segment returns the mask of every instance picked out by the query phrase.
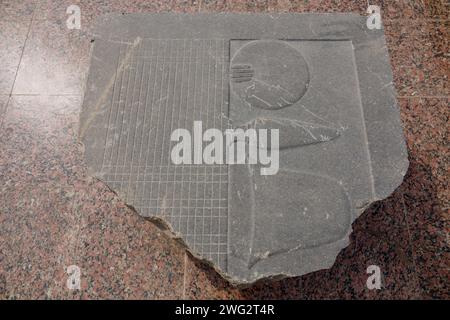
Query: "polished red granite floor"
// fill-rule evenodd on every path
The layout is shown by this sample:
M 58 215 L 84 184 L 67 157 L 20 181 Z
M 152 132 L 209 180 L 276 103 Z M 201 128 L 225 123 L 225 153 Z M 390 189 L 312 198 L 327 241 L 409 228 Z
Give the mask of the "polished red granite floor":
M 450 275 L 449 224 L 450 194 L 448 185 L 450 156 L 449 141 L 449 3 L 445 0 L 431 0 L 369 1 L 381 8 L 410 158 L 410 167 L 403 184 L 388 199 L 374 204 L 354 222 L 350 245 L 340 253 L 332 268 L 295 278 L 257 284 L 245 289 L 232 288 L 209 267 L 191 257 L 181 246 L 161 232 L 156 226 L 137 215 L 102 183 L 88 176 L 82 160 L 82 148 L 76 137 L 78 119 L 89 62 L 90 34 L 95 17 L 108 12 L 208 11 L 255 12 L 353 12 L 365 14 L 367 1 L 282 0 L 228 1 L 60 0 L 2 0 L 0 6 L 0 298 L 143 298 L 147 299 L 182 298 L 272 298 L 276 299 L 351 298 L 369 299 L 450 298 Z M 82 30 L 68 30 L 66 26 L 66 9 L 71 3 L 81 6 Z M 366 268 L 372 264 L 380 266 L 382 273 L 382 289 L 369 291 L 366 286 Z M 81 267 L 81 291 L 71 291 L 66 288 L 66 267 L 73 264 Z

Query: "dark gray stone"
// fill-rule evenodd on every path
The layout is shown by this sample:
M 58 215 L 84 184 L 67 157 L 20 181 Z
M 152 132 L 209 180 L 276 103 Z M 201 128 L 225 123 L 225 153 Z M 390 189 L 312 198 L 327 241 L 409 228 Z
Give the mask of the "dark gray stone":
M 90 70 L 80 122 L 80 137 L 84 144 L 86 162 L 91 174 L 104 181 L 141 215 L 162 221 L 196 256 L 212 263 L 220 273 L 234 283 L 249 283 L 264 277 L 294 276 L 330 267 L 341 249 L 348 244 L 351 224 L 371 202 L 387 197 L 400 184 L 407 169 L 408 163 L 383 30 L 368 30 L 365 17 L 351 14 L 134 14 L 104 16 L 96 28 Z M 175 128 L 191 129 L 195 120 L 203 121 L 203 128 L 257 128 L 280 129 L 280 169 L 276 175 L 261 176 L 259 165 L 176 165 L 171 162 L 170 151 L 174 144 L 169 138 Z

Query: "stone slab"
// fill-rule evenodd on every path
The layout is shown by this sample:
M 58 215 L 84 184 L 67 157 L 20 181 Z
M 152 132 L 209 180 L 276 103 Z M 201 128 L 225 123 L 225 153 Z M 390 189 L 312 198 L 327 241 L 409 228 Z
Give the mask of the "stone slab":
M 401 182 L 408 166 L 407 156 L 383 30 L 368 30 L 365 17 L 348 14 L 168 14 L 107 15 L 101 18 L 96 27 L 89 75 L 80 121 L 80 138 L 84 144 L 86 163 L 92 175 L 104 181 L 141 215 L 159 220 L 185 243 L 194 255 L 211 263 L 224 276 L 234 283 L 250 283 L 261 278 L 300 275 L 331 266 L 340 250 L 348 244 L 351 224 L 370 203 L 387 197 Z M 169 155 L 174 145 L 169 136 L 177 127 L 192 131 L 193 121 L 202 121 L 203 129 L 216 128 L 223 131 L 229 128 L 279 129 L 279 173 L 269 176 L 260 174 L 260 165 L 174 165 Z

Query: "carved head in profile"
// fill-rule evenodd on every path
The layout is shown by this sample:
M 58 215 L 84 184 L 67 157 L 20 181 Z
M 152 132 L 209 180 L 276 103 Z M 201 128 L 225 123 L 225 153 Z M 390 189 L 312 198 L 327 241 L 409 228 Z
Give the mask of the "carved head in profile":
M 248 43 L 237 51 L 231 60 L 231 89 L 236 94 L 248 105 L 258 108 L 274 110 L 289 106 L 300 100 L 307 90 L 310 77 L 307 64 L 300 52 L 290 45 L 287 41 L 267 40 L 256 40 Z

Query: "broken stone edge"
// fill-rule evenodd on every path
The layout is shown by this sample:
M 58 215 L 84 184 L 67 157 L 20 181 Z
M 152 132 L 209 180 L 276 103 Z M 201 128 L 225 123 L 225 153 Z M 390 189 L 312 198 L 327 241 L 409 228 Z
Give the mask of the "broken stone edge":
M 367 203 L 356 209 L 358 216 L 374 202 L 387 198 L 402 182 L 409 165 L 408 158 L 393 81 L 391 66 L 383 28 L 376 30 L 369 30 L 366 26 L 366 16 L 343 13 L 306 14 L 249 14 L 222 13 L 208 14 L 155 13 L 151 14 L 107 14 L 98 18 L 93 34 L 94 45 L 90 51 L 91 61 L 98 58 L 95 54 L 113 54 L 108 51 L 108 43 L 121 42 L 125 39 L 152 38 L 198 38 L 215 37 L 219 31 L 222 37 L 237 38 L 246 38 L 247 30 L 258 29 L 250 32 L 253 38 L 259 33 L 259 38 L 318 40 L 351 40 L 354 48 L 354 57 L 357 71 L 358 87 L 364 114 L 364 122 L 369 151 L 370 162 L 372 170 L 373 196 Z M 234 286 L 245 287 L 257 282 L 293 277 L 319 270 L 318 268 L 301 270 L 296 274 L 277 272 L 261 275 L 248 279 L 237 279 L 218 268 L 210 261 L 191 250 L 179 234 L 175 232 L 167 221 L 160 217 L 141 216 L 153 222 L 166 234 L 181 244 L 193 256 L 211 267 Z M 110 75 L 93 74 L 89 72 L 82 109 L 80 115 L 79 140 L 85 149 L 85 134 L 96 134 L 96 127 L 82 127 L 88 118 L 101 114 L 89 108 L 84 101 L 99 101 L 101 92 L 97 88 L 105 88 Z M 98 175 L 99 168 L 88 165 L 88 173 L 102 182 L 102 177 Z M 337 256 L 321 263 L 322 269 L 331 268 Z M 125 22 L 132 27 L 121 29 L 118 26 Z M 350 237 L 346 237 L 342 248 L 348 245 Z M 95 85 L 90 79 L 101 79 Z M 111 191 L 120 197 L 118 193 L 108 186 Z M 134 207 L 127 205 L 140 215 Z M 212 28 L 204 28 L 206 23 Z
M 188 244 L 184 240 L 181 234 L 175 231 L 169 223 L 161 217 L 155 216 L 142 216 L 134 206 L 128 203 L 124 202 L 125 205 L 137 215 L 141 218 L 154 224 L 165 236 L 179 244 L 193 257 L 214 270 L 217 273 L 231 285 L 236 288 L 243 289 L 248 288 L 258 283 L 264 283 L 270 281 L 275 281 L 298 276 L 293 274 L 275 274 L 260 278 L 254 281 L 244 281 L 234 278 L 219 268 L 211 261 L 201 256 L 190 248 Z M 110 192 L 116 195 L 119 199 L 123 198 L 118 192 L 109 186 L 106 182 L 99 178 L 90 170 L 91 168 L 87 166 L 88 174 L 94 179 L 104 184 Z M 81 142 L 81 148 L 84 148 L 84 144 Z

